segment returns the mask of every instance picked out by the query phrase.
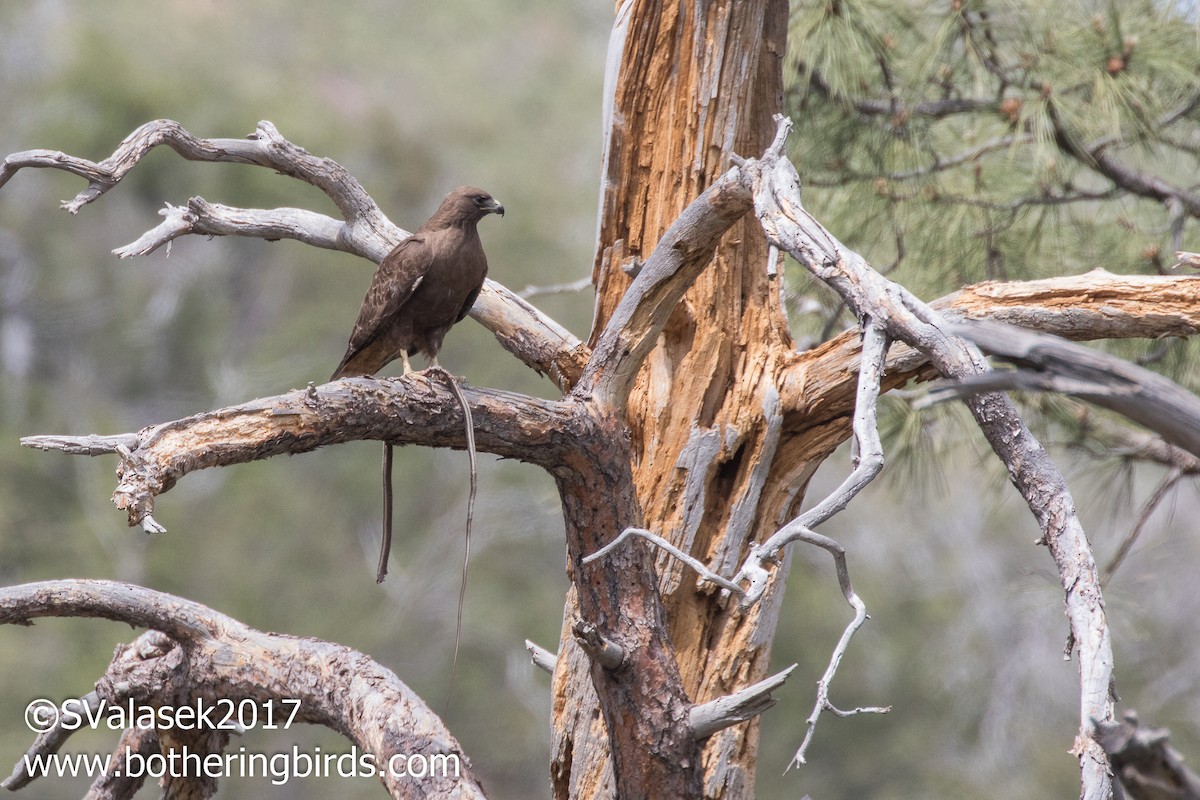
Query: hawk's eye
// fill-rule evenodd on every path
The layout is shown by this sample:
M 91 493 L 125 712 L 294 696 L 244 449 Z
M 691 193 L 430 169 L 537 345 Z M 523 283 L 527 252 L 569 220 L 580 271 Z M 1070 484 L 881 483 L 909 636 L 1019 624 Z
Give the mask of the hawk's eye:
M 473 199 L 477 205 L 485 205 L 487 198 L 483 195 L 476 195 Z

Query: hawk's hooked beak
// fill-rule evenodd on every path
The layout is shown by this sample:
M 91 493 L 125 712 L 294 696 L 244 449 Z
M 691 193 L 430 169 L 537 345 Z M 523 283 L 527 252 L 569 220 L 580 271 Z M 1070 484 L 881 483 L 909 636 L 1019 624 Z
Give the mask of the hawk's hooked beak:
M 494 199 L 491 199 L 488 205 L 483 206 L 483 211 L 490 213 L 494 213 L 504 217 L 505 209 L 501 204 Z

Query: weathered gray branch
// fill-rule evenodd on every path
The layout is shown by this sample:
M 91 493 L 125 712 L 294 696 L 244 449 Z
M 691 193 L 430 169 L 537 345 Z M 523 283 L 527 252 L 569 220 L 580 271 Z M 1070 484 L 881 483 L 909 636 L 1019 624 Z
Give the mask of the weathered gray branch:
M 202 699 L 210 704 L 219 698 L 248 699 L 260 704 L 299 700 L 294 721 L 327 726 L 346 736 L 373 758 L 381 780 L 393 797 L 480 798 L 484 796 L 459 745 L 432 711 L 391 672 L 364 655 L 343 646 L 314 640 L 261 632 L 197 603 L 133 585 L 107 581 L 60 580 L 0 589 L 0 623 L 20 623 L 47 616 L 104 618 L 163 631 L 155 648 L 138 645 L 119 649 L 97 690 L 100 697 L 119 704 L 136 693 L 139 705 L 179 707 Z M 448 778 L 435 771 L 417 778 L 386 769 L 392 755 L 422 754 L 454 766 L 457 774 Z
M 630 527 L 625 529 L 621 534 L 608 544 L 582 559 L 584 565 L 595 562 L 626 542 L 630 537 L 639 537 L 666 551 L 689 566 L 699 574 L 701 580 L 714 583 L 729 591 L 739 595 L 743 593 L 740 586 L 712 571 L 702 562 L 679 549 L 663 538 L 641 528 Z
M 246 209 L 223 206 L 193 196 L 185 206 L 168 205 L 161 213 L 165 220 L 132 243 L 113 251 L 120 257 L 145 255 L 183 235 L 234 235 L 268 239 L 293 239 L 319 247 L 351 253 L 376 263 L 409 234 L 388 219 L 358 181 L 334 160 L 314 156 L 281 136 L 273 124 L 264 120 L 247 139 L 200 139 L 172 119 L 148 122 L 132 132 L 109 158 L 97 163 L 52 150 L 33 150 L 10 154 L 0 165 L 0 188 L 22 168 L 52 168 L 66 171 L 89 180 L 88 187 L 63 206 L 73 214 L 117 185 L 144 156 L 160 145 L 169 146 L 186 160 L 245 164 L 266 167 L 309 184 L 323 191 L 342 213 L 343 220 L 297 208 Z M 566 391 L 578 378 L 590 354 L 586 346 L 556 322 L 496 282 L 489 281 L 470 314 L 491 331 L 508 351 Z
M 752 719 L 774 706 L 777 702 L 771 693 L 782 686 L 798 665 L 794 664 L 781 672 L 733 693 L 692 707 L 689 713 L 689 722 L 695 739 L 702 740 L 725 728 Z
M 525 640 L 525 648 L 529 652 L 531 659 L 531 663 L 549 674 L 553 675 L 557 660 L 557 656 L 544 648 L 529 640 Z
M 868 618 L 865 604 L 854 591 L 849 575 L 844 549 L 837 541 L 811 530 L 845 508 L 882 470 L 884 458 L 877 425 L 877 404 L 888 347 L 888 339 L 883 323 L 868 317 L 863 322 L 863 341 L 853 427 L 855 451 L 853 457 L 854 469 L 838 488 L 821 502 L 786 525 L 764 543 L 752 545 L 746 561 L 734 580 L 747 582 L 747 589 L 740 605 L 744 608 L 757 601 L 765 591 L 771 574 L 770 567 L 781 549 L 794 541 L 802 541 L 825 549 L 833 557 L 840 587 L 854 614 L 833 651 L 828 667 L 819 682 L 815 706 L 807 721 L 806 734 L 792 761 L 793 766 L 805 763 L 805 755 L 822 712 L 834 709 L 828 698 L 829 688 L 854 634 Z M 870 708 L 863 710 L 886 714 L 887 708 Z
M 931 391 L 931 398 L 959 397 L 991 391 L 1020 389 L 1068 394 L 1114 411 L 1160 434 L 1164 440 L 1200 457 L 1200 398 L 1164 376 L 1115 356 L 1085 347 L 1055 336 L 1035 332 L 993 321 L 964 321 L 950 326 L 950 330 L 975 342 L 984 352 L 1021 367 L 1017 370 L 991 371 L 940 386 Z
M 1113 795 L 1108 760 L 1093 736 L 1094 720 L 1112 719 L 1113 703 L 1110 694 L 1113 658 L 1096 564 L 1063 477 L 1004 395 L 984 394 L 966 400 L 985 438 L 1008 468 L 1011 479 L 1038 520 L 1046 543 L 1057 565 L 1065 595 L 1072 640 L 1079 648 L 1081 696 L 1079 733 L 1076 740 L 1085 800 L 1107 800 Z M 888 336 L 919 350 L 943 376 L 959 379 L 984 371 L 986 363 L 977 349 L 951 336 L 939 314 L 903 288 L 874 271 L 862 257 L 845 246 L 804 209 L 800 199 L 800 179 L 783 150 L 791 122 L 779 117 L 777 138 L 762 159 L 745 162 L 742 172 L 753 187 L 756 212 L 770 241 L 790 253 L 813 274 L 836 290 L 856 315 L 882 323 Z

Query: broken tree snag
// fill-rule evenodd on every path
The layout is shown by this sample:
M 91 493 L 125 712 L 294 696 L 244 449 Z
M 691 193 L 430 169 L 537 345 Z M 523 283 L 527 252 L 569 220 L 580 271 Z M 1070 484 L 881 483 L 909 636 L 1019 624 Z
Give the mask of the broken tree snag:
M 120 647 L 95 691 L 110 704 L 153 708 L 213 705 L 222 698 L 283 709 L 290 722 L 322 725 L 343 734 L 373 761 L 382 782 L 393 798 L 434 797 L 483 799 L 484 795 L 460 746 L 432 711 L 392 673 L 367 656 L 346 647 L 325 642 L 258 631 L 198 603 L 129 584 L 107 581 L 63 580 L 0 589 L 0 624 L 25 622 L 42 617 L 93 617 L 153 628 L 130 645 Z M 207 739 L 185 741 L 158 733 L 159 744 L 165 750 L 186 745 L 193 752 L 220 753 L 228 742 L 206 730 Z M 431 764 L 446 763 L 447 770 L 432 770 L 420 777 L 387 768 L 394 756 L 425 755 Z M 196 796 L 209 796 L 216 787 L 207 783 L 195 787 Z
M 727 696 L 717 698 L 701 705 L 693 706 L 689 713 L 689 720 L 694 736 L 699 740 L 705 739 L 717 731 L 756 717 L 775 705 L 776 701 L 771 693 L 782 686 L 797 665 L 793 664 L 782 672 Z
M 741 563 L 750 541 L 760 541 L 777 528 L 780 508 L 802 488 L 803 465 L 772 460 L 774 428 L 766 417 L 778 373 L 790 357 L 791 341 L 780 303 L 781 281 L 768 276 L 768 246 L 754 217 L 748 212 L 735 217 L 723 233 L 672 227 L 701 208 L 706 219 L 724 224 L 742 201 L 723 184 L 735 153 L 761 154 L 774 132 L 771 115 L 781 107 L 787 15 L 786 0 L 667 4 L 630 0 L 618 4 L 607 60 L 600 215 L 595 263 L 596 313 L 588 340 L 597 348 L 602 338 L 625 367 L 610 373 L 608 359 L 594 356 L 591 368 L 608 401 L 620 408 L 629 428 L 633 479 L 641 518 L 613 530 L 612 537 L 631 526 L 650 531 L 717 572 Z M 766 678 L 781 592 L 733 621 L 735 602 L 723 602 L 711 586 L 699 591 L 690 565 L 636 537 L 584 569 L 611 570 L 613 560 L 645 552 L 654 566 L 685 694 L 696 704 L 724 696 Z M 552 776 L 557 799 L 613 797 L 603 766 L 610 760 L 589 705 L 590 662 L 580 657 L 569 625 L 563 626 L 556 677 Z M 758 722 L 718 730 L 704 741 L 704 796 L 716 800 L 754 796 Z M 618 309 L 637 280 L 646 286 L 634 307 Z M 720 208 L 698 199 L 719 182 Z M 671 265 L 661 275 L 644 277 L 652 259 Z M 726 497 L 740 502 L 736 525 L 730 526 Z M 683 251 L 661 250 L 679 232 Z M 650 345 L 644 359 L 631 351 Z M 594 554 L 606 539 L 582 554 Z
M 112 252 L 122 258 L 145 255 L 185 235 L 242 236 L 269 240 L 292 239 L 317 247 L 347 252 L 377 263 L 408 233 L 391 222 L 357 180 L 335 160 L 313 156 L 283 137 L 271 122 L 262 121 L 246 139 L 204 139 L 194 136 L 173 120 L 155 120 L 134 130 L 109 158 L 97 163 L 53 150 L 33 150 L 10 154 L 0 165 L 0 188 L 23 168 L 52 168 L 69 172 L 90 181 L 88 187 L 62 206 L 73 214 L 114 187 L 151 151 L 159 145 L 169 146 L 186 160 L 243 164 L 268 168 L 318 188 L 335 203 L 343 219 L 297 208 L 258 209 L 233 208 L 194 197 L 181 206 L 169 204 L 160 212 L 165 220 L 133 242 Z M 501 345 L 528 366 L 549 377 L 564 391 L 577 379 L 589 354 L 586 346 L 564 328 L 501 285 L 489 280 L 470 314 L 492 331 Z
M 130 523 L 158 533 L 164 529 L 152 517 L 155 499 L 192 471 L 305 452 L 327 445 L 362 439 L 460 449 L 467 447 L 462 409 L 444 382 L 416 373 L 398 378 L 350 378 L 152 426 L 137 433 L 111 437 L 32 436 L 21 439 L 23 446 L 92 455 L 108 451 L 119 454 L 118 483 L 112 502 L 128 513 Z M 568 402 L 545 401 L 522 394 L 461 386 L 474 420 L 479 450 L 552 468 L 570 444 L 567 431 L 570 418 Z
M 968 397 L 965 402 L 996 455 L 1006 464 L 1011 480 L 1029 506 L 1043 532 L 1043 537 L 1059 570 L 1070 623 L 1070 640 L 1079 647 L 1081 697 L 1079 726 L 1074 753 L 1079 757 L 1083 796 L 1096 800 L 1111 797 L 1112 783 L 1107 757 L 1093 737 L 1094 722 L 1112 719 L 1114 709 L 1111 694 L 1113 658 L 1097 567 L 1065 480 L 1006 396 L 993 393 Z M 882 324 L 888 337 L 905 343 L 922 353 L 943 376 L 961 380 L 987 369 L 983 355 L 972 345 L 951 335 L 940 314 L 904 289 L 876 272 L 860 255 L 847 248 L 801 205 L 799 176 L 786 157 L 784 145 L 791 123 L 779 116 L 776 138 L 761 159 L 745 162 L 742 172 L 753 185 L 756 211 L 769 238 L 837 292 L 859 318 L 869 317 Z

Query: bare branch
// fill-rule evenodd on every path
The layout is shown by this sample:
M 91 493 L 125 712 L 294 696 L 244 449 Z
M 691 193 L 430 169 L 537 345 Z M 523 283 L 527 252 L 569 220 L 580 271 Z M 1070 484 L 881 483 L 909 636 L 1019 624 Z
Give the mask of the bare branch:
M 165 220 L 129 245 L 112 250 L 120 258 L 148 255 L 177 238 L 190 234 L 214 236 L 243 236 L 269 240 L 292 239 L 317 247 L 353 253 L 373 260 L 386 254 L 387 250 L 378 251 L 386 245 L 386 240 L 363 242 L 364 251 L 359 251 L 354 242 L 344 237 L 346 224 L 325 215 L 299 208 L 280 208 L 271 210 L 236 208 L 209 202 L 199 197 L 192 197 L 185 206 L 168 205 L 158 212 Z
M 542 286 L 534 285 L 528 285 L 516 294 L 523 299 L 528 300 L 535 297 L 560 294 L 568 294 L 580 292 L 592 286 L 592 277 L 588 275 L 573 281 Z
M 701 740 L 724 728 L 746 721 L 765 712 L 777 702 L 771 693 L 782 686 L 798 665 L 794 664 L 781 672 L 731 694 L 692 707 L 689 713 L 689 724 L 696 739 Z
M 267 121 L 260 122 L 254 133 L 244 139 L 202 139 L 194 136 L 173 120 L 156 120 L 143 125 L 129 135 L 109 158 L 97 163 L 49 150 L 33 150 L 7 156 L 0 168 L 0 188 L 21 168 L 35 167 L 65 170 L 88 180 L 90 186 L 62 206 L 73 214 L 118 184 L 143 157 L 160 145 L 169 146 L 186 160 L 246 164 L 266 167 L 313 185 L 329 196 L 347 220 L 346 239 L 351 240 L 375 240 L 384 255 L 396 238 L 396 229 L 357 181 L 343 168 L 332 160 L 315 157 L 283 138 L 273 124 Z
M 1187 767 L 1181 754 L 1169 745 L 1169 730 L 1144 726 L 1135 714 L 1131 711 L 1124 715 L 1121 722 L 1098 722 L 1098 738 L 1112 759 L 1115 772 L 1132 800 L 1200 800 L 1200 776 Z
M 137 446 L 138 438 L 137 434 L 130 433 L 110 436 L 101 435 L 71 436 L 41 435 L 21 438 L 21 445 L 45 451 L 58 450 L 73 455 L 97 456 L 121 452 L 122 447 L 127 450 Z
M 833 652 L 827 669 L 818 682 L 817 697 L 813 710 L 806 722 L 807 728 L 804 738 L 788 767 L 797 767 L 805 763 L 805 755 L 814 735 L 816 726 L 823 711 L 827 710 L 839 717 L 851 716 L 861 713 L 888 713 L 892 707 L 862 707 L 849 711 L 842 711 L 833 706 L 829 699 L 829 688 L 845 653 L 854 634 L 868 618 L 865 605 L 855 594 L 850 604 L 855 608 L 855 616 L 847 626 Z
M 1077 141 L 1060 116 L 1053 102 L 1047 102 L 1048 117 L 1053 127 L 1055 142 L 1062 151 L 1076 160 L 1099 173 L 1122 189 L 1132 194 L 1165 203 L 1173 200 L 1181 204 L 1191 217 L 1200 217 L 1200 195 L 1172 184 L 1160 177 L 1137 169 L 1120 161 L 1109 151 L 1109 141 L 1103 139 L 1086 145 Z
M 820 186 L 840 186 L 851 182 L 872 181 L 882 178 L 889 181 L 903 182 L 941 172 L 974 161 L 989 153 L 1010 148 L 1033 141 L 1033 137 L 1028 135 L 1014 135 L 1010 134 L 991 139 L 952 156 L 942 157 L 935 153 L 930 163 L 909 170 L 887 173 L 859 173 L 841 172 L 834 178 L 822 178 L 806 177 L 806 181 L 811 185 Z
M 167 145 L 187 160 L 247 164 L 269 168 L 318 188 L 331 199 L 344 217 L 341 221 L 304 209 L 284 208 L 270 210 L 233 208 L 194 197 L 184 206 L 166 205 L 163 222 L 130 244 L 113 251 L 122 258 L 146 254 L 187 234 L 248 236 L 270 240 L 294 239 L 314 246 L 351 253 L 377 263 L 408 233 L 391 222 L 354 177 L 333 159 L 316 157 L 282 137 L 272 123 L 263 120 L 247 139 L 199 139 L 171 120 L 158 120 L 144 124 L 126 138 L 110 158 L 97 163 L 51 150 L 33 150 L 9 155 L 0 166 L 0 188 L 21 169 L 32 167 L 61 169 L 89 180 L 89 187 L 63 206 L 74 213 L 117 185 L 144 156 L 159 145 Z M 470 314 L 493 333 L 503 346 L 539 373 L 547 375 L 564 391 L 576 382 L 590 354 L 586 346 L 557 323 L 494 281 L 488 281 Z
M 140 704 L 173 706 L 221 697 L 265 703 L 299 700 L 294 721 L 324 725 L 344 734 L 375 760 L 381 779 L 393 797 L 484 797 L 460 746 L 428 707 L 391 672 L 361 653 L 340 645 L 258 631 L 195 602 L 132 585 L 106 581 L 65 580 L 45 582 L 0 589 L 0 624 L 51 616 L 103 618 L 143 626 L 164 621 L 170 632 L 164 649 L 120 648 L 96 692 L 110 702 L 137 690 Z M 393 755 L 418 753 L 454 761 L 458 775 L 446 778 L 435 771 L 418 778 L 386 769 Z M 186 651 L 186 659 L 171 655 L 179 647 Z
M 1081 402 L 1064 397 L 1063 401 L 1078 421 L 1084 442 L 1095 442 L 1103 450 L 1102 455 L 1113 455 L 1161 465 L 1188 475 L 1200 474 L 1200 459 L 1184 450 L 1163 441 L 1159 436 L 1092 414 L 1090 407 Z
M 1113 657 L 1096 564 L 1064 479 L 1003 394 L 985 394 L 965 401 L 994 451 L 1007 466 L 1011 478 L 1039 522 L 1046 543 L 1058 567 L 1065 596 L 1072 637 L 1080 650 L 1080 725 L 1075 752 L 1080 759 L 1083 796 L 1089 800 L 1110 798 L 1112 787 L 1107 758 L 1093 737 L 1094 721 L 1113 718 L 1111 691 Z M 779 130 L 775 143 L 762 159 L 746 163 L 742 173 L 753 185 L 756 212 L 770 240 L 793 255 L 806 268 L 837 291 L 857 315 L 879 321 L 890 336 L 920 351 L 943 376 L 961 379 L 984 370 L 985 362 L 978 350 L 949 335 L 939 314 L 903 288 L 875 272 L 861 256 L 845 247 L 802 207 L 799 176 L 784 154 L 781 139 L 785 138 L 791 122 L 778 117 Z
M 530 655 L 532 664 L 553 676 L 556 666 L 557 656 L 544 648 L 529 640 L 525 640 L 525 647 Z
M 932 398 L 948 395 L 957 397 L 989 391 L 1017 389 L 1065 393 L 1110 409 L 1158 433 L 1167 441 L 1200 457 L 1200 398 L 1164 376 L 1115 356 L 1081 346 L 1052 335 L 1037 333 L 994 321 L 973 321 L 953 324 L 949 330 L 972 340 L 985 352 L 1023 367 L 1017 370 L 992 371 L 938 387 L 931 391 Z
M 820 71 L 809 65 L 801 64 L 800 69 L 808 73 L 810 87 L 820 96 L 846 103 L 864 116 L 884 116 L 905 118 L 915 116 L 937 119 L 960 114 L 974 114 L 998 109 L 999 103 L 993 98 L 969 98 L 949 97 L 936 100 L 929 100 L 907 105 L 894 96 L 886 99 L 859 98 L 840 95 L 834 91 Z
M 761 545 L 752 546 L 746 564 L 737 577 L 750 583 L 742 604 L 743 608 L 758 600 L 765 590 L 769 570 L 768 566 L 780 549 L 797 540 L 812 544 L 826 550 L 833 556 L 840 587 L 845 598 L 855 612 L 832 654 L 829 665 L 819 682 L 816 703 L 807 723 L 806 735 L 793 759 L 795 766 L 804 763 L 804 755 L 812 739 L 821 712 L 834 709 L 828 698 L 829 687 L 853 635 L 868 617 L 865 605 L 852 588 L 843 547 L 832 539 L 811 530 L 845 508 L 856 495 L 877 476 L 883 466 L 883 454 L 877 426 L 877 403 L 888 346 L 887 335 L 882 324 L 869 318 L 864 322 L 863 343 L 853 428 L 855 448 L 853 471 L 832 494 L 781 529 Z
M 699 574 L 701 580 L 714 583 L 740 596 L 743 592 L 740 586 L 712 571 L 702 562 L 679 549 L 663 538 L 641 528 L 628 527 L 610 543 L 582 559 L 584 565 L 590 564 L 611 552 L 631 537 L 640 537 L 666 551 L 689 566 Z
M 877 426 L 877 403 L 888 346 L 887 336 L 883 323 L 869 320 L 865 323 L 853 428 L 857 452 L 853 456 L 854 470 L 833 493 L 778 531 L 759 547 L 756 556 L 759 560 L 774 558 L 780 549 L 796 539 L 823 547 L 831 552 L 838 563 L 839 582 L 848 601 L 853 594 L 844 562 L 844 550 L 827 538 L 811 531 L 848 506 L 852 499 L 876 477 L 883 467 L 884 459 Z M 748 591 L 746 601 L 753 602 L 756 598 Z
M 33 743 L 22 758 L 18 760 L 10 776 L 0 783 L 0 789 L 16 791 L 24 787 L 40 776 L 31 772 L 28 767 L 32 760 L 45 755 L 58 752 L 69 737 L 76 732 L 77 728 L 66 726 L 67 718 L 62 714 L 58 714 L 52 725 L 47 729 L 38 734 Z M 100 706 L 100 697 L 94 690 L 77 699 L 65 701 L 61 709 L 81 715 L 95 714 Z M 47 712 L 49 708 L 42 708 L 37 711 Z M 40 723 L 45 724 L 49 719 L 42 719 Z
M 128 512 L 131 525 L 152 523 L 154 498 L 172 487 L 183 476 L 198 469 L 228 465 L 313 450 L 324 445 L 367 439 L 463 449 L 466 445 L 462 413 L 453 394 L 443 383 L 418 373 L 396 379 L 345 379 L 149 427 L 135 434 L 113 437 L 33 436 L 21 440 L 25 446 L 92 454 L 100 443 L 113 441 L 111 451 L 121 452 L 114 503 Z M 480 450 L 549 467 L 560 465 L 563 448 L 569 446 L 570 415 L 567 405 L 506 392 L 461 386 L 472 411 Z
M 501 345 L 539 373 L 547 376 L 564 392 L 569 391 L 580 378 L 593 352 L 588 346 L 551 318 L 497 282 L 488 278 L 469 315 L 492 332 Z
M 1116 552 L 1105 567 L 1103 572 L 1102 585 L 1107 586 L 1118 568 L 1129 554 L 1153 512 L 1162 502 L 1183 476 L 1183 471 L 1178 468 L 1172 468 L 1143 506 L 1133 527 L 1122 541 Z
M 1100 268 L 1084 274 L 1021 282 L 988 282 L 970 285 L 930 304 L 949 320 L 987 318 L 1074 340 L 1106 338 L 1159 338 L 1167 336 L 1189 336 L 1200 333 L 1200 276 L 1115 275 Z

